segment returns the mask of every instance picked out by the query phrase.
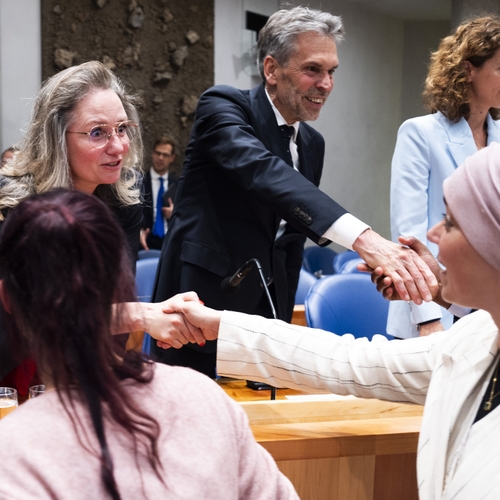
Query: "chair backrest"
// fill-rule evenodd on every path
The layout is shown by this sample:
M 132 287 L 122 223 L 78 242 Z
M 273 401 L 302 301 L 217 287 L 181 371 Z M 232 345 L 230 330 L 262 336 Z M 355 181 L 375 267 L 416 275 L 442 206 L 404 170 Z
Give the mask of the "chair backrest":
M 386 334 L 386 327 L 389 304 L 376 289 L 368 274 L 358 274 L 352 273 L 328 276 L 318 281 L 311 289 L 305 301 L 305 307 L 306 319 L 308 326 L 333 332 L 337 334 L 351 333 L 356 337 L 367 337 L 371 339 L 374 334 L 381 334 L 391 339 L 393 338 Z
M 161 255 L 161 250 L 155 249 L 152 249 L 148 250 L 139 250 L 138 255 L 138 260 L 141 260 L 151 258 L 159 258 Z
M 360 258 L 356 258 L 348 260 L 343 264 L 343 265 L 340 271 L 340 274 L 353 273 L 361 273 L 364 271 L 360 271 L 357 269 L 357 265 L 365 263 L 364 259 Z
M 349 260 L 357 258 L 360 258 L 360 255 L 356 252 L 349 250 L 336 254 L 333 261 L 333 268 L 335 274 L 339 274 L 344 264 Z
M 295 304 L 304 304 L 306 297 L 310 290 L 312 286 L 316 283 L 317 279 L 314 275 L 307 271 L 303 268 L 301 268 L 300 272 L 298 285 L 295 298 Z
M 157 267 L 158 267 L 159 257 L 154 257 L 152 258 L 142 259 L 137 261 L 136 266 L 136 286 L 138 299 L 142 302 L 150 302 L 153 290 Z M 143 339 L 142 350 L 145 354 L 150 355 L 150 350 L 151 338 L 149 334 L 145 332 Z
M 327 247 L 311 246 L 304 249 L 303 260 L 303 266 L 305 270 L 312 274 L 321 272 L 322 275 L 328 275 L 333 274 L 333 260 L 336 254 L 333 250 Z
M 150 302 L 159 259 L 158 257 L 151 257 L 153 258 L 142 259 L 136 262 L 136 281 L 137 295 L 140 302 Z

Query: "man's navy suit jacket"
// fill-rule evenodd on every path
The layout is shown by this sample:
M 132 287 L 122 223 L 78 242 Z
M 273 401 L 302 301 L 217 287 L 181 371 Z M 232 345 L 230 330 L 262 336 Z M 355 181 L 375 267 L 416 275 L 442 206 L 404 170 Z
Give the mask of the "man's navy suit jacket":
M 300 174 L 285 162 L 287 145 L 283 139 L 263 84 L 251 90 L 243 91 L 227 86 L 216 86 L 205 92 L 200 98 L 182 172 L 177 189 L 177 201 L 163 248 L 153 295 L 154 302 L 164 300 L 179 292 L 194 290 L 208 307 L 251 313 L 255 311 L 263 293 L 257 271 L 249 272 L 237 295 L 228 295 L 221 291 L 221 281 L 234 273 L 250 259 L 259 258 L 266 280 L 274 279 L 276 306 L 279 318 L 290 321 L 302 260 L 303 248 L 306 236 L 317 242 L 324 233 L 346 210 L 318 189 L 322 171 L 324 155 L 324 141 L 321 135 L 304 122 L 300 124 L 297 140 Z M 281 218 L 288 222 L 285 234 L 277 241 L 275 240 Z M 215 344 L 210 342 L 203 348 L 193 344 L 192 348 L 214 352 Z

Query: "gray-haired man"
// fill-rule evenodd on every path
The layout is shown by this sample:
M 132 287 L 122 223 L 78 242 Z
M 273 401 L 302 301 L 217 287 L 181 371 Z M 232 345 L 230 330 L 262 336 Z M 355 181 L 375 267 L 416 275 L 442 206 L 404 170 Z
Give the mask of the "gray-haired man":
M 179 292 L 194 290 L 209 307 L 271 316 L 271 312 L 257 273 L 249 273 L 238 295 L 227 295 L 221 289 L 221 281 L 254 257 L 259 259 L 280 319 L 290 320 L 302 261 L 303 246 L 306 236 L 321 245 L 334 241 L 359 252 L 371 266 L 381 265 L 406 293 L 403 281 L 410 282 L 409 290 L 413 299 L 420 300 L 418 289 L 428 293 L 426 279 L 431 286 L 435 281 L 434 276 L 415 255 L 384 239 L 318 189 L 323 165 L 324 141 L 321 135 L 304 122 L 317 118 L 334 85 L 333 74 L 338 65 L 337 42 L 344 36 L 341 18 L 302 6 L 274 13 L 259 34 L 258 63 L 263 83 L 249 92 L 222 85 L 210 89 L 201 96 L 178 189 L 178 200 L 163 249 L 154 294 L 154 301 L 161 301 Z M 213 377 L 215 373 L 215 342 L 209 342 L 204 347 L 190 345 L 178 350 L 153 348 L 153 355 L 159 360 L 174 365 L 190 366 Z M 423 269 L 426 277 L 422 277 L 419 268 Z M 410 278 L 416 276 L 417 286 Z

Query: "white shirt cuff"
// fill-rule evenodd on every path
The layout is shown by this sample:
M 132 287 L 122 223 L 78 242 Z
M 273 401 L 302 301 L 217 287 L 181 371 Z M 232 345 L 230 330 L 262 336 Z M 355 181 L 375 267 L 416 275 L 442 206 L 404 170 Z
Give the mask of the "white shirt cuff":
M 322 236 L 319 243 L 323 243 L 326 239 L 332 241 L 348 249 L 352 250 L 352 246 L 361 233 L 370 228 L 369 226 L 355 217 L 351 213 L 346 213 L 336 220 L 332 225 Z

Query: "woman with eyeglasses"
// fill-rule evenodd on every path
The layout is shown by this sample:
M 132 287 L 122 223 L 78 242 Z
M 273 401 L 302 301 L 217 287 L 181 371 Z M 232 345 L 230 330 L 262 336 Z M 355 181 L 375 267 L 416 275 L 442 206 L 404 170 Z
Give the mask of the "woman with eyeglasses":
M 30 124 L 15 159 L 3 168 L 0 177 L 0 219 L 7 217 L 9 211 L 21 201 L 35 194 L 49 191 L 55 188 L 68 188 L 91 194 L 103 201 L 112 211 L 126 235 L 127 246 L 133 266 L 138 252 L 143 209 L 141 203 L 140 183 L 143 149 L 135 98 L 126 92 L 120 80 L 100 62 L 92 61 L 66 69 L 48 79 L 43 85 L 36 99 Z M 149 304 L 133 308 L 138 315 L 130 325 L 122 325 L 120 331 L 144 330 L 161 335 L 173 335 L 178 347 L 194 338 L 196 331 L 185 324 L 180 316 L 164 316 L 160 306 Z M 0 381 L 16 364 L 12 356 L 5 354 L 7 347 L 0 313 Z M 13 383 L 23 392 L 28 390 L 25 386 L 33 373 L 33 366 L 29 364 L 16 371 Z
M 3 169 L 0 181 L 0 210 L 4 218 L 7 211 L 29 196 L 59 187 L 69 188 L 93 194 L 102 200 L 112 209 L 126 234 L 132 256 L 137 255 L 142 212 L 138 175 L 142 167 L 143 146 L 139 126 L 139 117 L 134 102 L 134 97 L 127 93 L 119 79 L 101 63 L 93 61 L 66 69 L 48 79 L 43 85 L 37 97 L 30 124 L 19 151 L 13 161 Z

